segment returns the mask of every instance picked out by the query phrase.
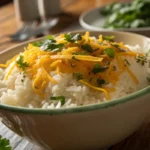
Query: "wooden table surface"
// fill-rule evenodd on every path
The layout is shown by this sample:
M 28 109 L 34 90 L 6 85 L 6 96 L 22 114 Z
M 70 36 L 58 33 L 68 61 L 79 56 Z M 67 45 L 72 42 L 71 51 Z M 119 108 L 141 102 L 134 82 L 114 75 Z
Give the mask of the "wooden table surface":
M 63 13 L 59 16 L 60 20 L 59 24 L 58 24 L 49 32 L 52 33 L 58 33 L 63 31 L 76 30 L 81 29 L 78 22 L 78 18 L 81 13 L 88 10 L 93 8 L 96 6 L 95 1 L 96 0 L 75 0 L 72 5 L 71 5 L 64 9 L 64 13 Z M 15 17 L 14 6 L 11 2 L 10 4 L 4 6 L 0 8 L 0 51 L 2 51 L 14 45 L 19 44 L 16 42 L 11 42 L 9 38 L 5 37 L 3 37 L 7 34 L 11 34 L 15 32 L 19 27 L 20 23 L 17 21 Z M 149 118 L 142 126 L 138 131 L 123 141 L 109 148 L 109 150 L 150 150 L 150 120 Z M 22 138 L 10 131 L 1 123 L 0 124 L 0 135 L 1 135 L 10 139 L 14 150 L 30 150 L 39 149 L 33 145 L 33 144 Z M 101 0 L 100 4 L 98 5 L 103 5 L 109 2 L 111 0 Z

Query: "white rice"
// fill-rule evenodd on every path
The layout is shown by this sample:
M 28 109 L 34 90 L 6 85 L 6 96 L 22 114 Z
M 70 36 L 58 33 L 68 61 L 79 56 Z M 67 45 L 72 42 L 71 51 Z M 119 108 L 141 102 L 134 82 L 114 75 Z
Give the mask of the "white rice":
M 102 102 L 107 101 L 103 92 L 96 91 L 77 81 L 73 78 L 72 74 L 57 74 L 54 72 L 50 73 L 52 77 L 56 80 L 57 84 L 55 86 L 51 83 L 49 83 L 45 91 L 46 97 L 43 99 L 34 92 L 32 88 L 32 80 L 30 80 L 27 76 L 23 77 L 24 75 L 16 68 L 14 69 L 12 73 L 9 77 L 8 80 L 3 80 L 5 74 L 9 69 L 8 67 L 6 70 L 0 69 L 0 103 L 2 103 L 15 106 L 21 106 L 31 108 L 39 108 L 46 109 L 59 108 L 64 107 L 62 108 L 75 107 L 81 105 L 85 105 L 89 104 L 98 103 Z M 135 74 L 137 79 L 138 79 L 139 83 L 138 85 L 134 83 L 130 75 L 126 72 L 122 73 L 119 78 L 119 80 L 116 85 L 116 91 L 111 93 L 110 94 L 111 100 L 113 100 L 117 98 L 122 97 L 137 91 L 147 86 L 148 86 L 148 82 L 146 78 L 147 76 L 147 65 L 146 63 L 143 67 L 142 65 L 136 62 L 135 58 L 130 57 L 126 57 L 126 58 L 130 63 L 131 65 L 129 67 L 131 71 Z M 60 101 L 49 100 L 51 96 L 61 96 L 64 95 L 66 100 L 64 106 L 63 104 L 62 106 Z M 140 52 L 140 48 L 137 44 L 137 46 L 128 46 L 131 50 L 135 51 Z M 106 85 L 110 87 L 110 84 Z

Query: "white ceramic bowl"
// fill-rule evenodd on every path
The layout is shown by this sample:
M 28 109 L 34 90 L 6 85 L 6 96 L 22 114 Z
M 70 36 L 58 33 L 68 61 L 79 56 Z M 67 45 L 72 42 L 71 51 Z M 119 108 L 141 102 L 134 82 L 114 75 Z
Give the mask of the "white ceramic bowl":
M 150 37 L 150 27 L 133 28 L 123 28 L 107 29 L 102 27 L 104 23 L 104 22 L 106 19 L 106 17 L 101 14 L 100 13 L 100 9 L 104 8 L 102 7 L 97 7 L 99 8 L 95 8 L 86 12 L 82 13 L 79 19 L 80 25 L 84 28 L 88 30 L 95 31 L 121 31 L 132 32 L 136 33 Z
M 150 115 L 150 86 L 137 92 L 122 98 L 117 99 L 112 101 L 104 102 L 103 103 L 64 109 L 65 108 L 57 109 L 34 109 L 22 108 L 4 105 L 0 103 L 0 115 L 3 119 L 3 123 L 12 130 L 20 135 L 29 139 L 33 142 L 38 144 L 46 148 L 54 150 L 96 150 L 110 146 L 124 139 L 133 133 Z M 150 49 L 150 39 L 146 37 L 130 33 L 118 32 L 92 32 L 91 35 L 96 36 L 100 34 L 107 35 L 114 35 L 117 41 L 122 41 L 126 44 L 133 45 L 139 44 L 142 49 Z M 9 49 L 5 51 L 0 54 L 0 63 L 4 62 L 11 57 L 22 50 L 26 46 L 28 42 L 27 42 L 14 47 Z

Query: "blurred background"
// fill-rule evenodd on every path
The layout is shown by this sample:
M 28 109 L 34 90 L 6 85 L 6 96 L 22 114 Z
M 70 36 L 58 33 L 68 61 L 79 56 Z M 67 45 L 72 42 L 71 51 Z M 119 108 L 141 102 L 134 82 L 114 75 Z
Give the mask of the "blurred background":
M 148 19 L 150 14 L 149 8 L 150 8 L 150 0 L 87 0 L 26 0 L 0 0 L 0 51 L 4 50 L 12 46 L 22 42 L 49 34 L 53 34 L 63 32 L 67 32 L 77 30 L 94 30 L 90 27 L 96 27 L 96 30 L 119 30 L 132 31 L 132 27 L 135 33 L 140 31 L 141 35 L 145 31 L 145 27 L 149 29 L 150 19 Z M 149 33 L 146 29 L 145 33 Z M 88 13 L 89 10 L 93 12 Z M 137 28 L 142 27 L 139 29 Z

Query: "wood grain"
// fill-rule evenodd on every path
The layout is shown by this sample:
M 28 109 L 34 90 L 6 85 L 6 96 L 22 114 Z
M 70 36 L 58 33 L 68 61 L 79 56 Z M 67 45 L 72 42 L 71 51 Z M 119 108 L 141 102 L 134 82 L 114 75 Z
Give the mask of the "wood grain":
M 93 8 L 96 7 L 95 0 L 88 0 L 90 1 L 84 0 L 77 0 L 71 5 L 63 9 L 64 13 L 60 14 L 59 18 L 60 18 L 59 24 L 51 30 L 51 33 L 58 33 L 69 27 L 70 25 L 75 24 L 78 20 L 79 15 L 83 12 Z M 17 22 L 15 18 L 14 7 L 12 3 L 0 8 L 0 51 L 1 51 L 14 45 L 18 44 L 19 43 L 11 42 L 9 38 L 3 37 L 5 35 L 14 33 L 19 27 L 21 22 Z M 149 118 L 138 131 L 123 141 L 111 147 L 109 150 L 150 150 L 150 120 Z M 31 150 L 38 149 L 37 147 L 30 143 L 26 140 L 19 137 L 12 132 L 7 129 L 1 122 L 0 124 L 0 134 L 10 139 L 14 149 L 17 150 Z M 111 1 L 110 0 L 104 1 L 106 0 L 100 0 L 100 3 L 97 5 L 104 5 Z M 19 146 L 25 146 L 20 148 Z M 62 0 L 63 2 L 66 0 Z

